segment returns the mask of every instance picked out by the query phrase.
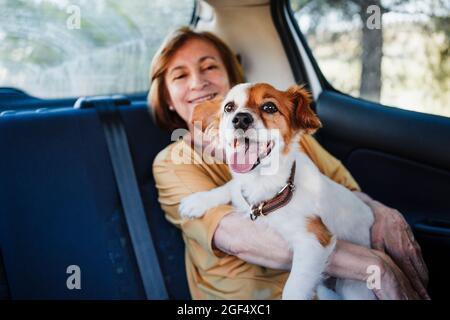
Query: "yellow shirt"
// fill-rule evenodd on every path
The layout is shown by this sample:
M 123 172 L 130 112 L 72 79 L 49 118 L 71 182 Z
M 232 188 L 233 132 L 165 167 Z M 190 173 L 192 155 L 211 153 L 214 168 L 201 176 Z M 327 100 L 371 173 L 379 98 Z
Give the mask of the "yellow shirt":
M 182 230 L 182 234 L 186 245 L 185 257 L 188 281 L 192 299 L 277 299 L 281 298 L 282 289 L 287 278 L 288 272 L 271 269 L 248 263 L 234 256 L 225 254 L 212 246 L 213 235 L 222 217 L 233 211 L 233 207 L 229 205 L 222 205 L 211 209 L 200 219 L 185 220 L 180 218 L 178 208 L 181 199 L 194 192 L 209 190 L 224 184 L 232 178 L 231 174 L 227 165 L 208 158 L 203 158 L 182 140 L 169 145 L 157 155 L 153 164 L 153 172 L 159 195 L 159 201 L 167 219 Z M 317 141 L 311 136 L 302 136 L 301 145 L 303 150 L 317 166 L 322 173 L 351 190 L 359 190 L 359 186 L 350 174 L 340 162 L 319 145 Z M 181 164 L 180 157 L 192 162 L 185 161 Z

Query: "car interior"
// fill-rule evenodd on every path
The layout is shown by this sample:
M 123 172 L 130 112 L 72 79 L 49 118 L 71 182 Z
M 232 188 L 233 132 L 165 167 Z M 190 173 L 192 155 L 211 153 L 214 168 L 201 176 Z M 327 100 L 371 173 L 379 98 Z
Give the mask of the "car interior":
M 152 173 L 152 162 L 158 152 L 175 139 L 160 129 L 153 122 L 145 93 L 121 94 L 112 91 L 110 95 L 45 99 L 32 96 L 18 88 L 2 87 L 0 91 L 0 284 L 0 299 L 190 299 L 184 264 L 184 245 L 181 232 L 166 220 L 160 207 Z M 192 15 L 191 24 L 194 29 L 211 31 L 228 43 L 241 61 L 248 82 L 267 82 L 283 90 L 296 83 L 303 84 L 313 93 L 313 108 L 324 125 L 315 135 L 316 139 L 347 167 L 364 192 L 383 203 L 400 211 L 410 225 L 421 248 L 430 273 L 429 293 L 432 299 L 446 299 L 445 289 L 450 283 L 446 274 L 450 267 L 450 118 L 400 109 L 352 96 L 336 89 L 326 79 L 294 17 L 288 0 L 197 0 Z M 82 290 L 66 290 L 67 266 L 79 265 L 82 276 Z M 126 192 L 140 205 L 130 204 L 131 209 L 127 209 Z M 162 282 L 155 288 L 158 276 L 162 274 Z M 130 217 L 128 211 L 141 213 Z

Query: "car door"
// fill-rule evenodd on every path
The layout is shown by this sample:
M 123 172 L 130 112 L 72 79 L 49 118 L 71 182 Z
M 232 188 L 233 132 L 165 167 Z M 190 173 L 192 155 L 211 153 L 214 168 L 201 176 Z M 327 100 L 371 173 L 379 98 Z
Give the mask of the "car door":
M 332 69 L 339 52 L 330 52 L 326 61 L 317 61 L 315 55 L 321 53 L 327 43 L 313 42 L 313 51 L 309 46 L 308 41 L 318 40 L 312 36 L 307 39 L 299 26 L 306 17 L 300 14 L 302 5 L 306 7 L 312 2 L 306 1 L 272 1 L 273 18 L 298 82 L 306 82 L 313 91 L 315 99 L 314 107 L 323 124 L 323 128 L 317 134 L 317 138 L 326 149 L 343 162 L 366 193 L 385 204 L 400 211 L 412 227 L 415 236 L 421 247 L 430 275 L 429 293 L 433 299 L 444 299 L 447 295 L 445 291 L 450 282 L 446 274 L 450 267 L 450 120 L 450 94 L 447 87 L 436 92 L 442 97 L 436 101 L 445 116 L 401 109 L 402 105 L 387 105 L 358 97 L 358 93 L 348 94 L 335 88 L 327 79 L 321 67 Z M 309 16 L 314 17 L 311 10 L 324 15 L 335 6 L 328 1 L 322 1 L 323 7 L 310 9 Z M 417 81 L 417 91 L 426 86 L 420 77 Z M 406 69 L 414 77 L 414 65 L 410 64 Z M 383 30 L 387 35 L 392 35 L 387 29 L 393 25 L 386 23 Z M 351 69 L 342 68 L 341 74 L 352 73 Z M 415 55 L 402 57 L 414 61 Z M 338 49 L 342 51 L 347 50 L 345 44 Z M 446 9 L 445 14 L 448 20 L 450 10 Z M 385 44 L 385 50 L 389 50 L 391 44 Z M 389 62 L 389 57 L 386 52 L 385 59 Z M 386 82 L 391 79 L 381 78 Z M 341 24 L 334 23 L 337 28 Z M 333 23 L 328 21 L 329 27 Z M 375 41 L 373 37 L 368 41 Z

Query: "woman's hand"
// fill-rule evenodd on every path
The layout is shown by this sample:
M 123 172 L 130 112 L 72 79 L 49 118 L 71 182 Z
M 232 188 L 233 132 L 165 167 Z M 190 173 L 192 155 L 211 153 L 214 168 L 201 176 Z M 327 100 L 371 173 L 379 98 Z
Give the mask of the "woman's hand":
M 375 220 L 371 230 L 372 247 L 388 254 L 403 271 L 406 275 L 421 298 L 426 299 L 430 299 L 426 289 L 428 282 L 428 271 L 425 263 L 422 257 L 420 246 L 415 240 L 412 232 L 408 224 L 400 213 L 400 212 L 381 203 L 360 192 L 355 192 L 373 211 Z
M 419 300 L 421 298 L 417 292 L 412 286 L 409 280 L 396 264 L 392 260 L 388 255 L 376 250 L 372 250 L 371 252 L 379 257 L 379 264 L 381 273 L 380 286 L 379 288 L 374 288 L 373 291 L 379 300 Z
M 372 289 L 377 298 L 381 300 L 400 300 L 419 299 L 419 296 L 405 275 L 393 261 L 383 252 L 361 246 L 342 240 L 338 240 L 334 250 L 330 258 L 326 269 L 326 273 L 331 276 L 337 278 L 342 278 L 362 281 L 367 283 L 368 279 L 373 273 L 369 272 L 369 267 L 377 266 L 379 269 L 379 287 Z

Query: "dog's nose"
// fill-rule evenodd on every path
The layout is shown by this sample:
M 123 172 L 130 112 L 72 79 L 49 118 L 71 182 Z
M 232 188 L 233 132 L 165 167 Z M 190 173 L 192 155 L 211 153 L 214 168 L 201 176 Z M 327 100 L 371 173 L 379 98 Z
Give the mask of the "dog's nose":
M 253 123 L 253 118 L 250 113 L 246 113 L 240 112 L 239 114 L 238 112 L 232 120 L 233 125 L 235 129 L 240 129 L 247 130 L 251 123 Z

